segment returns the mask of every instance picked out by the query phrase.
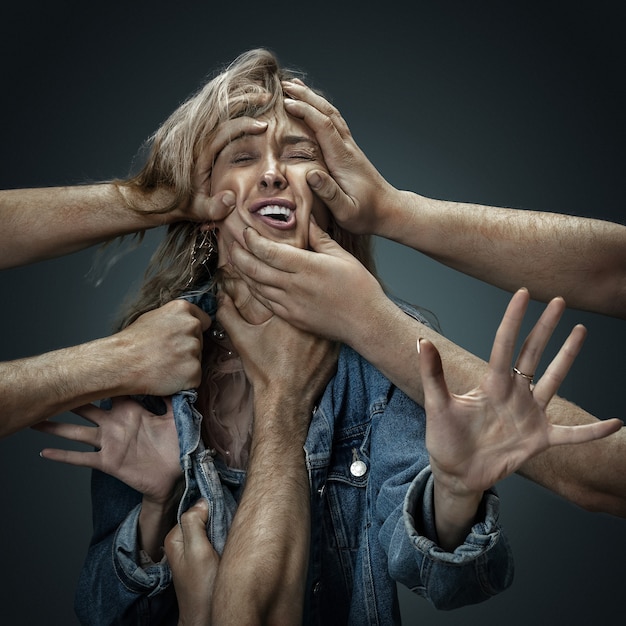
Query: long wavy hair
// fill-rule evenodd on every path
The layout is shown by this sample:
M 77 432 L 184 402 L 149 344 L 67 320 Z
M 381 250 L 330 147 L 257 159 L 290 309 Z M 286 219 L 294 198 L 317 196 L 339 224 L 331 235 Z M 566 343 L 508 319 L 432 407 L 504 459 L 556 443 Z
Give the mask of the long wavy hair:
M 266 49 L 255 49 L 243 53 L 179 106 L 147 141 L 148 156 L 145 163 L 138 173 L 120 184 L 148 191 L 164 186 L 174 190 L 175 196 L 171 204 L 160 211 L 164 213 L 190 200 L 193 194 L 192 175 L 203 148 L 215 138 L 220 122 L 244 116 L 256 118 L 283 108 L 284 93 L 281 82 L 301 76 L 300 72 L 281 68 L 275 55 Z M 127 305 L 121 316 L 120 328 L 128 325 L 144 312 L 157 308 L 187 292 L 205 290 L 211 287 L 215 281 L 217 266 L 217 253 L 206 266 L 206 271 L 190 278 L 190 266 L 199 231 L 199 224 L 192 222 L 180 222 L 170 226 L 164 239 L 153 255 L 145 274 L 144 281 L 135 300 Z M 353 235 L 338 226 L 331 217 L 328 233 L 345 249 L 362 262 L 374 274 L 375 266 L 370 237 L 365 235 Z

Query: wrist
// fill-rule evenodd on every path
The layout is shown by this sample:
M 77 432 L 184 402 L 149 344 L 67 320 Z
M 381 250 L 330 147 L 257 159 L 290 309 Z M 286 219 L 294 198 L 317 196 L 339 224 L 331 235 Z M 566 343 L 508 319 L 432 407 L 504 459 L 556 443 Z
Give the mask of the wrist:
M 142 501 L 138 524 L 138 540 L 140 548 L 147 553 L 154 563 L 159 562 L 163 556 L 165 538 L 176 522 L 176 499 L 172 497 L 163 499 L 153 498 L 144 495 Z
M 307 435 L 314 405 L 313 401 L 302 397 L 296 397 L 298 394 L 288 393 L 272 388 L 267 390 L 259 389 L 254 391 L 254 438 L 275 441 L 280 445 L 287 443 L 289 448 L 293 448 L 293 444 L 298 442 L 303 444 Z
M 175 192 L 170 187 L 160 187 L 148 190 L 136 184 L 112 183 L 116 193 L 121 200 L 124 208 L 134 213 L 144 229 L 167 224 L 184 218 L 178 211 L 178 199 Z
M 376 234 L 390 240 L 415 247 L 415 240 L 420 234 L 420 230 L 423 226 L 422 216 L 426 209 L 425 198 L 413 192 L 392 188 L 385 197 L 386 206 L 381 211 L 377 224 Z
M 434 515 L 439 545 L 449 551 L 453 551 L 457 546 L 462 544 L 475 522 L 478 509 L 483 497 L 483 492 L 462 491 L 452 490 L 438 481 L 435 476 L 434 483 Z

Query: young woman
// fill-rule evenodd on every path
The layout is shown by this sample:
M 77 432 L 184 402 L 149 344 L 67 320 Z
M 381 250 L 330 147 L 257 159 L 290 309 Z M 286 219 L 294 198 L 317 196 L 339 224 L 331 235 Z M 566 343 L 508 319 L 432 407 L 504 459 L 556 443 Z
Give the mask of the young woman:
M 343 232 L 307 185 L 307 172 L 326 167 L 313 131 L 285 111 L 283 81 L 291 77 L 268 51 L 254 50 L 241 56 L 174 112 L 152 138 L 152 149 L 145 167 L 126 186 L 147 189 L 168 185 L 179 193 L 173 206 L 191 193 L 193 174 L 205 151 L 218 139 L 222 122 L 244 116 L 258 119 L 258 130 L 232 137 L 199 175 L 208 195 L 230 190 L 236 195 L 236 207 L 223 221 L 203 224 L 182 223 L 172 226 L 150 266 L 144 285 L 122 324 L 179 297 L 197 305 L 219 321 L 204 335 L 202 381 L 198 389 L 175 394 L 171 401 L 143 398 L 154 415 L 137 430 L 144 432 L 162 423 L 159 446 L 137 445 L 132 472 L 121 461 L 113 471 L 101 459 L 116 447 L 64 457 L 65 461 L 105 469 L 116 478 L 94 471 L 93 486 L 94 534 L 77 592 L 77 611 L 82 623 L 176 623 L 178 615 L 170 568 L 160 549 L 179 516 L 201 497 L 208 501 L 207 538 L 222 560 L 216 577 L 214 604 L 228 595 L 232 603 L 243 602 L 267 581 L 297 590 L 290 610 L 310 624 L 393 624 L 399 621 L 395 582 L 404 583 L 442 609 L 485 600 L 511 584 L 513 567 L 510 550 L 498 522 L 498 498 L 491 487 L 534 454 L 557 442 L 546 435 L 545 404 L 556 391 L 555 382 L 538 382 L 540 397 L 531 394 L 526 374 L 510 376 L 511 351 L 527 301 L 523 293 L 514 297 L 494 347 L 493 367 L 501 377 L 504 370 L 511 412 L 474 415 L 471 424 L 443 420 L 434 406 L 430 416 L 427 447 L 425 411 L 347 345 L 335 352 L 328 342 L 315 353 L 324 370 L 311 387 L 297 383 L 298 365 L 285 366 L 280 334 L 264 334 L 277 318 L 250 298 L 228 263 L 230 247 L 245 244 L 244 230 L 250 226 L 268 238 L 307 249 L 312 218 L 369 270 L 374 271 L 368 238 Z M 277 404 L 268 419 L 262 400 L 280 388 L 287 416 L 295 406 L 303 407 L 307 418 L 284 419 Z M 220 572 L 226 561 L 244 568 L 265 553 L 268 567 L 220 582 Z M 274 551 L 286 552 L 293 541 L 300 555 L 283 580 Z M 285 532 L 272 534 L 262 522 L 283 504 L 277 523 Z M 528 339 L 540 356 L 546 333 L 545 325 Z M 425 321 L 416 309 L 398 302 L 397 314 Z M 556 359 L 553 369 L 562 379 L 574 357 Z M 104 429 L 110 428 L 105 414 L 92 408 L 88 415 Z M 71 438 L 93 444 L 93 429 L 72 432 Z M 546 312 L 553 327 L 558 316 L 549 305 Z M 568 340 L 568 348 L 578 347 L 581 333 Z M 294 346 L 284 325 L 285 351 Z M 62 428 L 48 425 L 49 432 L 70 436 Z M 423 351 L 432 358 L 432 346 L 425 341 Z M 587 431 L 579 440 L 600 437 Z M 216 558 L 206 565 L 216 569 Z

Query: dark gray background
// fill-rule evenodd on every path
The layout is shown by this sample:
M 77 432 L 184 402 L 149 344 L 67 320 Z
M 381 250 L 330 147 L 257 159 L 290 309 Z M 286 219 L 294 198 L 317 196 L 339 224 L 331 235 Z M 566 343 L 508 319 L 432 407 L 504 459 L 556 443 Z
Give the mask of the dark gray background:
M 25 2 L 0 9 L 1 99 L 0 188 L 71 184 L 125 175 L 140 144 L 176 106 L 218 66 L 250 47 L 270 46 L 284 63 L 307 71 L 310 83 L 331 95 L 365 152 L 392 183 L 433 197 L 562 212 L 624 221 L 623 199 L 626 92 L 624 77 L 626 14 L 621 2 L 534 2 L 295 3 L 179 2 Z M 437 613 L 424 601 L 402 592 L 405 624 L 621 624 L 626 544 L 623 520 L 585 512 L 516 476 L 501 484 L 504 522 L 518 559 L 513 589 L 485 604 L 451 613 Z M 3 509 L 0 518 L 0 547 L 3 561 L 0 606 L 3 624 L 71 626 L 73 589 L 90 534 L 88 471 L 41 461 L 37 452 L 53 440 L 28 430 L 0 442 L 0 475 Z M 95 251 L 2 273 L 2 360 L 35 354 L 108 334 L 117 305 L 144 268 L 152 238 L 146 247 L 127 256 L 97 289 L 86 279 Z M 396 294 L 435 311 L 448 337 L 485 358 L 509 295 L 387 242 L 377 244 L 381 275 Z M 579 320 L 589 327 L 589 341 L 561 393 L 600 417 L 623 416 L 625 322 L 598 315 L 568 312 L 559 339 Z

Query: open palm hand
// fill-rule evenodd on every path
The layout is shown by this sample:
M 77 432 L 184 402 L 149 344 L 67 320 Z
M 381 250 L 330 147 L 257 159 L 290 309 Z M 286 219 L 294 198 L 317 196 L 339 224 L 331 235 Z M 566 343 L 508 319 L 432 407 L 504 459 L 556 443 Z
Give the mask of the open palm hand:
M 178 440 L 170 400 L 165 400 L 167 411 L 162 415 L 153 414 L 129 397 L 114 398 L 111 410 L 104 410 L 90 404 L 75 408 L 73 412 L 96 426 L 85 426 L 58 422 L 46 421 L 33 427 L 39 431 L 93 446 L 96 451 L 79 451 L 49 448 L 44 449 L 41 454 L 44 458 L 73 465 L 94 468 L 111 475 L 153 500 L 160 501 L 168 498 L 181 475 Z
M 587 442 L 607 436 L 622 427 L 619 419 L 578 426 L 562 426 L 549 423 L 545 409 L 568 372 L 582 345 L 586 332 L 583 326 L 575 327 L 537 384 L 533 386 L 531 373 L 535 371 L 545 347 L 566 306 L 560 297 L 552 300 L 525 341 L 513 371 L 511 366 L 515 344 L 530 296 L 526 290 L 520 290 L 512 298 L 496 335 L 489 363 L 489 370 L 478 387 L 463 395 L 450 394 L 445 382 L 441 360 L 433 343 L 420 341 L 420 359 L 427 420 L 426 444 L 431 458 L 431 467 L 436 480 L 453 492 L 461 495 L 482 492 L 515 471 L 528 459 L 552 446 Z

